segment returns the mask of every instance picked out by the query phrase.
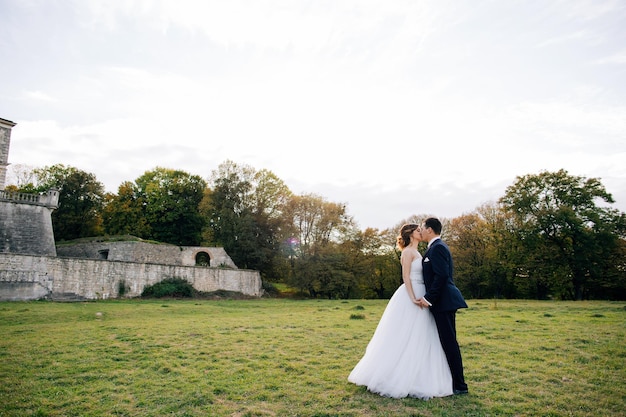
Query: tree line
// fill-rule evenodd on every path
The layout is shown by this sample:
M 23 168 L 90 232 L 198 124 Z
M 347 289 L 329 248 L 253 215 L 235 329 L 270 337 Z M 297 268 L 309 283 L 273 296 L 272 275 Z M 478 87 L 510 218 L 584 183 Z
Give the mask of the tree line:
M 260 170 L 228 160 L 219 165 L 208 179 L 179 170 L 158 167 L 146 172 L 134 181 L 123 182 L 116 193 L 108 193 L 93 174 L 61 164 L 31 169 L 20 165 L 13 169 L 16 184 L 6 186 L 9 191 L 40 193 L 54 187 L 60 191 L 60 206 L 52 215 L 56 242 L 96 236 L 132 235 L 143 239 L 185 246 L 219 246 L 224 248 L 238 267 L 260 271 L 265 286 L 270 292 L 278 282 L 294 287 L 304 296 L 334 298 L 388 298 L 401 283 L 399 253 L 395 245 L 397 233 L 403 223 L 421 223 L 428 214 L 414 214 L 383 230 L 372 228 L 360 230 L 344 203 L 332 202 L 317 194 L 294 195 L 282 180 L 269 170 Z M 498 201 L 488 203 L 456 218 L 442 220 L 444 227 L 442 237 L 450 246 L 455 262 L 455 282 L 467 298 L 602 299 L 626 299 L 626 214 L 610 207 L 614 201 L 599 179 L 574 176 L 563 170 L 518 176 Z

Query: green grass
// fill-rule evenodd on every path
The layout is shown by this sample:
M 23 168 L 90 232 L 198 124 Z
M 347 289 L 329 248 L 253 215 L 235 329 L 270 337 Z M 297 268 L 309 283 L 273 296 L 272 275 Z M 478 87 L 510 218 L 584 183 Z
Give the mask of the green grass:
M 626 302 L 469 301 L 470 308 L 458 314 L 457 324 L 470 395 L 427 400 L 383 398 L 347 382 L 348 373 L 361 357 L 387 301 L 360 300 L 340 301 L 318 300 L 262 299 L 258 300 L 202 300 L 180 301 L 144 300 L 77 303 L 28 302 L 0 303 L 0 416 L 410 416 L 623 416 L 626 408 Z

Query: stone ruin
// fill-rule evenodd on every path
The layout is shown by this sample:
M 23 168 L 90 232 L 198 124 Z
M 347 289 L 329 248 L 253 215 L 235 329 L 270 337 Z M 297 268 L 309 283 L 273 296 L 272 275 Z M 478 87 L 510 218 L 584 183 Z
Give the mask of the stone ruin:
M 0 117 L 0 301 L 23 301 L 43 299 L 62 301 L 90 300 L 139 296 L 145 287 L 159 282 L 167 278 L 182 278 L 191 283 L 197 291 L 210 292 L 222 290 L 237 292 L 251 296 L 261 296 L 263 291 L 259 271 L 238 269 L 222 247 L 187 247 L 164 244 L 154 244 L 131 238 L 127 241 L 109 241 L 94 239 L 69 245 L 55 246 L 51 214 L 58 207 L 59 191 L 54 188 L 41 195 L 5 191 L 11 130 L 16 124 Z

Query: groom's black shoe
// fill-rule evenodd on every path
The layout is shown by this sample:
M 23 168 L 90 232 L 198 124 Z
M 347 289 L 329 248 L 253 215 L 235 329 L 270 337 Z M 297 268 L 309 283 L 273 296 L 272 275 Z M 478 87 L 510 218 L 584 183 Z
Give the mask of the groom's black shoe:
M 468 394 L 468 389 L 454 389 L 453 392 L 454 395 L 459 395 Z

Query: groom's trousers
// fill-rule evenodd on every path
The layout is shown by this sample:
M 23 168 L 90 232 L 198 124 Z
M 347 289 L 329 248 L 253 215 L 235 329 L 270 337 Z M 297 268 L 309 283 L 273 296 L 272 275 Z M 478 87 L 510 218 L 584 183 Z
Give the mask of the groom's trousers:
M 468 388 L 465 382 L 461 353 L 456 336 L 456 311 L 446 311 L 442 312 L 432 312 L 434 317 L 439 334 L 440 340 L 450 368 L 452 377 L 454 390 L 467 390 Z

